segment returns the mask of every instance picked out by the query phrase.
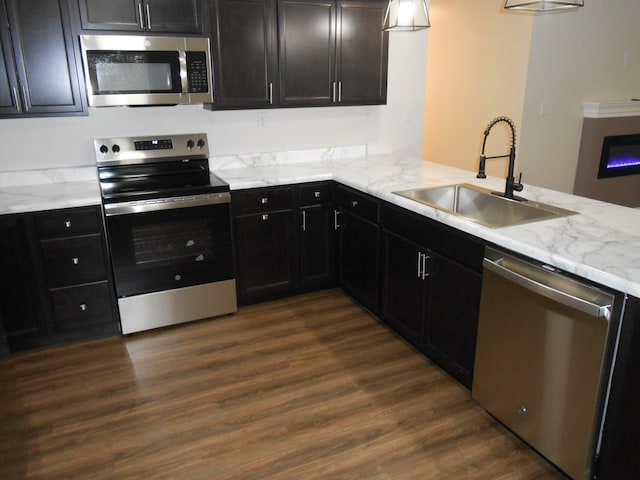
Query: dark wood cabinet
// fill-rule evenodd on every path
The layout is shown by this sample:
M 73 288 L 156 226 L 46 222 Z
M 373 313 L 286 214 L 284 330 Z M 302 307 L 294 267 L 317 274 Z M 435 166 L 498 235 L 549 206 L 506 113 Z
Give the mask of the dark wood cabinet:
M 333 285 L 335 279 L 334 266 L 333 185 L 331 181 L 307 184 L 251 189 L 232 192 L 232 207 L 234 214 L 234 226 L 239 304 L 249 304 L 299 292 L 305 290 Z
M 471 389 L 477 334 L 477 323 L 479 312 L 482 275 L 446 257 L 430 251 L 429 256 L 430 300 L 428 314 L 425 324 L 424 337 L 424 347 L 426 354 L 467 387 Z
M 599 455 L 596 460 L 594 470 L 596 480 L 629 480 L 636 479 L 640 470 L 640 458 L 638 454 L 638 433 L 640 429 L 640 384 L 637 379 L 640 368 L 640 299 L 629 295 L 625 305 L 620 334 L 617 354 L 614 359 L 609 398 L 606 406 L 605 419 Z
M 344 290 L 373 312 L 377 313 L 379 309 L 379 287 L 380 237 L 379 214 L 380 202 L 374 198 L 345 186 L 339 185 L 337 192 L 337 206 L 339 214 L 338 227 L 338 270 L 340 284 Z
M 389 325 L 467 387 L 471 387 L 474 361 L 481 288 L 484 245 L 480 240 L 440 225 L 419 215 L 391 205 L 385 205 L 383 211 L 384 253 L 382 263 L 382 284 L 381 317 Z
M 386 1 L 324 0 L 212 0 L 212 10 L 215 99 L 212 108 L 255 108 L 379 104 L 386 103 L 388 49 L 388 34 L 382 31 L 381 26 L 386 7 Z
M 81 91 L 79 55 L 75 49 L 71 32 L 68 5 L 66 0 L 1 0 L 0 5 L 0 38 L 2 42 L 2 73 L 0 73 L 0 116 L 37 116 L 73 114 L 81 114 L 87 112 Z
M 278 105 L 279 101 L 277 85 L 277 33 L 275 0 L 212 0 L 212 12 L 213 26 L 212 45 L 214 69 L 214 80 L 215 108 L 257 108 Z
M 332 182 L 323 182 L 303 185 L 299 186 L 299 203 L 300 225 L 299 233 L 300 267 L 300 285 L 303 289 L 334 285 L 335 281 L 335 235 L 336 231 L 334 201 L 333 196 L 334 186 Z
M 388 48 L 388 35 L 381 27 L 387 2 L 379 1 L 329 0 L 279 0 L 278 7 L 280 90 L 280 103 L 285 106 L 312 106 L 382 104 L 386 103 L 386 87 Z
M 430 277 L 426 270 L 427 262 L 427 249 L 388 230 L 383 230 L 383 256 L 382 289 L 380 315 L 390 326 L 418 348 L 422 348 L 425 318 L 429 309 Z
M 201 0 L 112 0 L 108 1 L 98 0 L 78 0 L 81 24 L 82 30 L 100 30 L 113 31 L 200 34 L 206 34 L 206 3 Z
M 297 283 L 296 226 L 297 216 L 295 210 L 296 191 L 294 186 L 262 188 L 232 192 L 232 203 L 236 252 L 238 303 L 242 305 L 277 297 L 289 293 Z
M 119 333 L 115 300 L 99 207 L 82 207 L 78 208 L 6 216 L 0 217 L 1 253 L 3 271 L 11 273 L 0 279 L 0 315 L 3 321 L 8 343 L 12 352 L 65 342 Z

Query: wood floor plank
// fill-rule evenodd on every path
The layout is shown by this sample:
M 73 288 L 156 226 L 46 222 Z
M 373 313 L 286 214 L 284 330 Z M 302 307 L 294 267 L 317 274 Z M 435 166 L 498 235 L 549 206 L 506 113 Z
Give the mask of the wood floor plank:
M 0 478 L 7 479 L 389 479 L 558 479 L 567 478 L 497 423 L 472 400 L 468 391 L 336 289 L 241 308 L 237 314 L 129 336 L 114 338 L 17 355 L 0 363 Z

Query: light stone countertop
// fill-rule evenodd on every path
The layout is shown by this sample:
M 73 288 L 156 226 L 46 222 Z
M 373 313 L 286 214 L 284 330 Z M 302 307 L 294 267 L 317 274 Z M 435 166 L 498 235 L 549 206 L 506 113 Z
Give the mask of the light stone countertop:
M 230 184 L 231 190 L 325 180 L 334 180 L 483 239 L 490 243 L 530 257 L 590 280 L 640 298 L 640 210 L 620 206 L 528 185 L 519 195 L 580 213 L 576 215 L 503 228 L 488 228 L 397 195 L 391 192 L 418 187 L 427 187 L 466 183 L 500 191 L 504 189 L 504 178 L 476 179 L 475 173 L 413 158 L 404 158 L 392 155 L 367 156 L 365 151 L 338 152 L 328 148 L 300 162 L 300 156 L 280 157 L 273 154 L 224 157 L 210 159 L 211 170 Z M 0 214 L 5 214 L 100 204 L 100 194 L 94 167 L 83 168 L 81 173 L 53 174 L 46 172 L 48 183 L 16 185 L 16 178 L 9 179 L 0 175 Z

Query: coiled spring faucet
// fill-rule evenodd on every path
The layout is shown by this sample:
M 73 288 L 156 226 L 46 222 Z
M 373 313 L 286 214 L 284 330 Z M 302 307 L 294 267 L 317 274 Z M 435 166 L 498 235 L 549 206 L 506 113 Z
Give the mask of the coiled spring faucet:
M 496 192 L 492 193 L 514 200 L 527 201 L 523 198 L 518 197 L 513 194 L 514 190 L 519 192 L 523 190 L 523 185 L 521 184 L 522 174 L 521 172 L 517 183 L 514 178 L 515 156 L 516 130 L 514 122 L 506 116 L 499 116 L 492 120 L 484 131 L 484 136 L 480 158 L 477 178 L 486 178 L 485 170 L 486 160 L 498 158 L 509 158 L 509 167 L 505 185 L 505 190 L 504 194 Z M 509 127 L 511 131 L 511 141 L 509 154 L 487 157 L 485 155 L 485 148 L 487 139 L 494 125 L 502 122 L 506 123 Z

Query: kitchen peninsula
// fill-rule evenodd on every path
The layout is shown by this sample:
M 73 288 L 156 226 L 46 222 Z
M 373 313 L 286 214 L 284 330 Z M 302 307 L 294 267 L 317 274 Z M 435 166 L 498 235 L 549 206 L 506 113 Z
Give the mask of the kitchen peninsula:
M 577 215 L 497 229 L 487 228 L 397 195 L 392 192 L 419 187 L 431 187 L 461 183 L 468 183 L 498 191 L 504 189 L 504 178 L 475 179 L 475 173 L 417 159 L 390 155 L 368 156 L 365 147 L 345 147 L 332 149 L 257 155 L 242 155 L 211 158 L 211 170 L 230 184 L 232 192 L 246 189 L 301 184 L 311 182 L 333 181 L 481 240 L 561 269 L 570 273 L 634 297 L 640 298 L 640 211 L 527 185 L 521 195 L 526 198 L 577 212 Z M 91 176 L 91 168 L 87 167 L 82 175 L 71 178 L 72 182 L 50 182 L 46 184 L 0 187 L 0 213 L 5 214 L 37 211 L 100 204 L 100 197 L 96 181 Z M 637 323 L 637 304 L 624 319 L 630 335 L 621 342 L 630 341 Z M 69 174 L 57 176 L 49 171 L 43 178 L 69 178 Z M 614 395 L 633 398 L 619 393 L 622 387 L 612 390 Z M 619 385 L 626 385 L 622 377 Z

